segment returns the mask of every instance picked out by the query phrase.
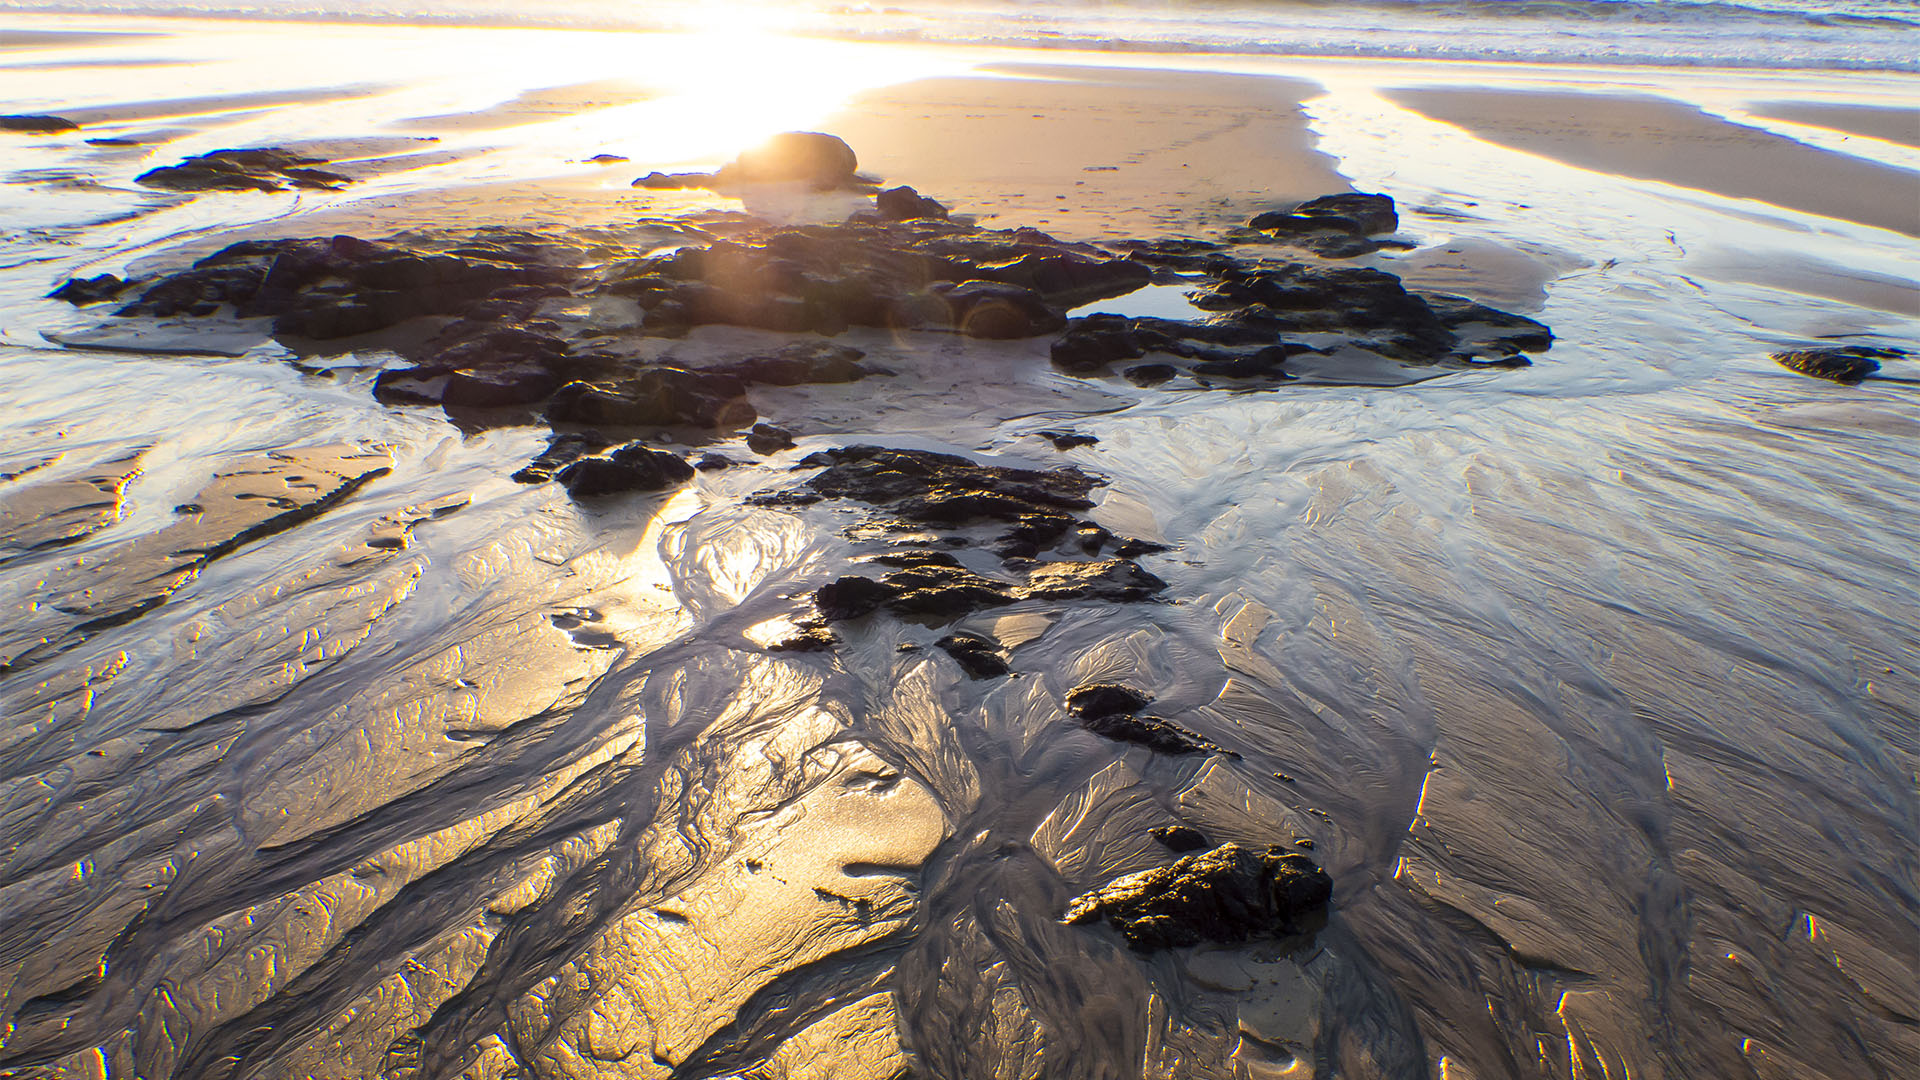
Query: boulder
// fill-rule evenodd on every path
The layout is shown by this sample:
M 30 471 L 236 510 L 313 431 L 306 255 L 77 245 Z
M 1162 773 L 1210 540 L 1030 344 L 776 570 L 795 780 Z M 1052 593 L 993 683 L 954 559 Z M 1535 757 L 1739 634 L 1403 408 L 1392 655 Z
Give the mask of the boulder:
M 715 176 L 715 184 L 721 187 L 769 183 L 803 183 L 822 190 L 854 185 L 858 162 L 855 152 L 839 137 L 818 132 L 788 132 L 773 137 L 761 145 L 740 154 L 734 162 L 722 168 Z
M 971 678 L 978 680 L 1007 675 L 1010 669 L 1002 651 L 994 641 L 971 634 L 951 634 L 936 642 L 937 647 L 948 653 Z
M 796 445 L 790 433 L 785 429 L 765 422 L 755 424 L 748 433 L 745 440 L 749 448 L 758 455 L 767 456 L 792 448 Z
M 632 443 L 622 447 L 605 457 L 582 457 L 559 471 L 555 477 L 574 499 L 598 498 L 628 492 L 651 492 L 676 487 L 694 476 L 694 468 L 677 456 Z
M 1148 951 L 1209 943 L 1237 945 L 1264 938 L 1276 938 L 1305 929 L 1305 918 L 1325 910 L 1332 893 L 1332 881 L 1309 857 L 1274 846 L 1262 849 L 1230 843 L 1209 851 L 1185 856 L 1173 864 L 1122 877 L 1072 901 L 1062 921 L 1073 925 L 1106 921 L 1137 951 Z

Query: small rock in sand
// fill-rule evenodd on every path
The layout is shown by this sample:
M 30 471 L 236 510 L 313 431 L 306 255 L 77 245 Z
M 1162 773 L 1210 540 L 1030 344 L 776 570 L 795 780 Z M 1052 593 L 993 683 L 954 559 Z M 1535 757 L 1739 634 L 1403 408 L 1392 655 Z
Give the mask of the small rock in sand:
M 290 187 L 312 189 L 338 189 L 353 182 L 350 177 L 307 167 L 324 163 L 326 159 L 308 157 L 280 148 L 221 150 L 187 159 L 176 165 L 156 168 L 138 176 L 135 181 L 145 186 L 185 192 L 218 191 L 244 191 L 279 192 Z
M 562 469 L 555 477 L 575 500 L 602 497 L 629 492 L 648 492 L 664 490 L 683 483 L 694 475 L 694 468 L 677 456 L 633 443 L 617 449 L 605 457 L 583 457 Z
M 936 645 L 949 654 L 971 678 L 978 680 L 1006 675 L 1010 668 L 999 646 L 991 640 L 971 634 L 953 634 L 939 640 Z
M 1102 737 L 1143 746 L 1160 753 L 1179 755 L 1202 752 L 1224 753 L 1233 756 L 1202 736 L 1170 721 L 1155 717 L 1137 716 L 1152 700 L 1138 691 L 1113 684 L 1090 684 L 1074 689 L 1067 698 L 1068 707 L 1079 719 L 1084 728 Z
M 900 221 L 926 219 L 947 220 L 950 214 L 948 208 L 935 200 L 921 195 L 909 185 L 880 191 L 876 196 L 876 206 L 881 219 L 887 221 Z
M 733 163 L 722 168 L 714 178 L 718 186 L 769 183 L 804 183 L 822 190 L 853 185 L 858 165 L 857 157 L 849 145 L 836 136 L 814 132 L 790 132 L 776 135 L 763 144 L 740 154 Z
M 1206 836 L 1198 830 L 1190 826 L 1182 825 L 1172 825 L 1154 828 L 1149 831 L 1151 836 L 1163 846 L 1174 852 L 1182 854 L 1206 849 L 1211 846 Z
M 768 456 L 792 448 L 796 445 L 790 432 L 783 428 L 763 422 L 754 425 L 748 433 L 745 440 L 749 448 L 757 454 Z
M 1325 873 L 1307 856 L 1275 846 L 1262 850 L 1233 843 L 1206 852 L 1187 856 L 1170 865 L 1126 876 L 1074 899 L 1062 920 L 1070 925 L 1104 921 L 1117 930 L 1139 952 L 1207 943 L 1234 945 L 1300 931 L 1304 917 L 1323 910 L 1331 899 L 1332 883 Z
M 11 114 L 0 116 L 0 131 L 8 131 L 37 134 L 54 134 L 77 130 L 79 125 L 63 117 L 39 114 Z
M 1880 370 L 1880 361 L 1903 359 L 1908 355 L 1903 349 L 1860 346 L 1834 346 L 1774 353 L 1772 358 L 1783 366 L 1802 374 L 1844 384 L 1856 384 Z

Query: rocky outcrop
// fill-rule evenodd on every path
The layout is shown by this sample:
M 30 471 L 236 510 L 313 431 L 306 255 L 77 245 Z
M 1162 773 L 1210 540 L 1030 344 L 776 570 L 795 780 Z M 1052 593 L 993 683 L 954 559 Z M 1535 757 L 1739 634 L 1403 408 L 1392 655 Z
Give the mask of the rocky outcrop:
M 156 168 L 138 176 L 135 181 L 145 186 L 181 192 L 236 191 L 279 192 L 290 188 L 328 190 L 343 188 L 354 181 L 347 176 L 310 167 L 326 163 L 327 159 L 309 157 L 281 148 L 223 149 L 187 159 L 176 165 Z
M 114 299 L 130 287 L 130 283 L 112 274 L 103 274 L 95 277 L 70 279 L 47 295 L 49 299 L 62 300 L 78 306 L 85 306 Z
M 910 186 L 902 186 L 878 192 L 876 196 L 876 209 L 881 221 L 905 221 L 922 219 L 935 220 L 947 220 L 950 215 L 949 209 L 936 200 L 923 196 Z
M 1309 857 L 1274 846 L 1264 850 L 1228 843 L 1213 850 L 1187 856 L 1170 865 L 1126 876 L 1074 899 L 1062 920 L 1070 924 L 1108 923 L 1137 951 L 1148 951 L 1210 943 L 1234 945 L 1264 938 L 1276 938 L 1305 929 L 1307 918 L 1326 909 L 1332 890 L 1331 880 Z
M 1782 366 L 1802 374 L 1847 385 L 1856 384 L 1879 372 L 1882 360 L 1899 360 L 1909 356 L 1903 349 L 1860 346 L 1830 346 L 1774 353 L 1772 358 Z

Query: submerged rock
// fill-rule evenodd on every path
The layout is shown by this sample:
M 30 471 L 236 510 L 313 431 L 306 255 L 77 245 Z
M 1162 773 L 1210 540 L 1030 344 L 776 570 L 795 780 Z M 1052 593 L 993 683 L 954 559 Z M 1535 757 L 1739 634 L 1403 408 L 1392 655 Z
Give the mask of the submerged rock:
M 228 191 L 277 192 L 292 188 L 334 190 L 350 185 L 354 180 L 348 176 L 309 167 L 325 163 L 327 159 L 310 157 L 280 148 L 220 150 L 187 159 L 176 165 L 157 168 L 137 176 L 135 181 L 145 186 L 183 192 Z
M 1789 369 L 1810 376 L 1849 385 L 1858 383 L 1880 371 L 1880 361 L 1903 359 L 1908 355 L 1903 349 L 1860 346 L 1832 346 L 1809 349 L 1785 351 L 1773 354 L 1773 360 Z
M 1331 897 L 1332 881 L 1309 857 L 1274 846 L 1263 850 L 1230 843 L 1203 853 L 1189 855 L 1172 864 L 1123 877 L 1073 900 L 1062 920 L 1072 925 L 1103 921 L 1115 928 L 1135 950 L 1145 951 L 1212 943 L 1232 945 L 1299 932 L 1305 917 L 1325 909 Z
M 556 478 L 574 499 L 594 498 L 629 492 L 653 492 L 675 487 L 694 477 L 695 469 L 677 456 L 633 443 L 617 449 L 605 457 L 582 457 L 559 471 Z

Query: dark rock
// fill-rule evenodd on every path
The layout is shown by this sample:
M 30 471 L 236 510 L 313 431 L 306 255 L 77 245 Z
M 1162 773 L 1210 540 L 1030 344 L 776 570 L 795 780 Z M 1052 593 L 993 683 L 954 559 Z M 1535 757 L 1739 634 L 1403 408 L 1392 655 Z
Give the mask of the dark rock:
M 694 468 L 699 471 L 720 471 L 731 467 L 738 463 L 723 455 L 718 453 L 709 452 L 705 454 L 694 463 Z
M 525 484 L 541 483 L 551 479 L 558 471 L 587 454 L 597 452 L 607 445 L 605 441 L 584 434 L 564 433 L 550 437 L 546 448 L 532 462 L 511 476 L 514 481 Z
M 862 617 L 870 614 L 895 595 L 896 590 L 875 580 L 857 576 L 846 576 L 820 588 L 815 595 L 815 604 L 823 619 L 830 621 L 843 621 Z
M 1080 447 L 1098 444 L 1099 439 L 1093 436 L 1069 431 L 1059 431 L 1049 430 L 1036 432 L 1035 434 L 1048 440 L 1057 450 L 1064 451 Z
M 474 408 L 495 408 L 535 403 L 553 393 L 561 384 L 561 378 L 545 366 L 532 363 L 514 363 L 483 368 L 451 370 L 442 386 L 440 403 L 447 406 Z
M 921 524 L 956 525 L 979 520 L 1018 522 L 1028 518 L 1061 519 L 1062 530 L 1069 523 L 1062 511 L 1086 509 L 1093 505 L 1087 494 L 1103 481 L 1072 467 L 1042 471 L 983 465 L 957 455 L 862 445 L 809 454 L 800 465 L 823 469 L 806 484 L 822 497 L 852 499 L 887 508 L 905 518 Z
M 739 155 L 734 162 L 722 168 L 714 177 L 716 186 L 725 187 L 747 184 L 798 182 L 823 190 L 854 185 L 858 162 L 855 152 L 839 137 L 815 132 L 790 132 L 776 135 L 763 144 Z
M 78 306 L 84 306 L 112 299 L 129 288 L 131 283 L 125 281 L 112 274 L 105 274 L 94 277 L 70 279 L 48 295 L 49 299 L 63 300 Z
M 1880 370 L 1882 360 L 1904 359 L 1908 354 L 1901 349 L 1858 346 L 1831 346 L 1802 350 L 1792 350 L 1773 354 L 1772 358 L 1781 365 L 1799 373 L 1843 384 L 1856 384 Z
M 951 211 L 936 200 L 922 196 L 913 187 L 903 186 L 881 191 L 876 196 L 877 209 L 882 221 L 901 221 L 923 219 L 947 220 Z
M 1211 844 L 1207 837 L 1197 829 L 1184 825 L 1172 825 L 1150 829 L 1150 835 L 1163 846 L 1176 853 L 1184 854 L 1209 848 Z
M 861 350 L 848 346 L 818 341 L 793 343 L 768 354 L 741 358 L 706 370 L 732 375 L 745 382 L 787 386 L 795 385 L 845 383 L 859 380 L 870 372 L 857 363 L 865 354 Z
M 678 456 L 648 448 L 638 442 L 621 447 L 606 457 L 583 457 L 562 469 L 555 475 L 572 497 L 578 499 L 594 498 L 635 491 L 647 492 L 663 490 L 683 483 L 694 475 L 694 469 Z
M 1126 876 L 1072 900 L 1063 920 L 1071 925 L 1103 921 L 1114 927 L 1134 949 L 1145 951 L 1210 943 L 1233 945 L 1300 931 L 1305 917 L 1324 910 L 1331 898 L 1332 882 L 1309 857 L 1274 846 L 1263 850 L 1229 843 L 1204 853 L 1189 855 L 1168 866 Z
M 1348 192 L 1318 197 L 1301 204 L 1294 209 L 1296 214 L 1341 217 L 1355 222 L 1362 232 L 1369 235 L 1396 232 L 1399 223 L 1395 203 L 1391 197 L 1383 194 Z
M 1032 337 L 1057 331 L 1066 325 L 1065 315 L 1049 305 L 1040 293 L 1027 287 L 996 281 L 967 281 L 935 291 L 950 307 L 949 323 L 968 337 L 1001 340 Z
M 1192 374 L 1209 377 L 1252 380 L 1281 381 L 1291 378 L 1283 369 L 1287 358 L 1303 348 L 1283 345 L 1266 346 L 1249 354 L 1237 354 L 1193 364 L 1190 369 Z
M 752 427 L 746 437 L 747 446 L 756 453 L 765 456 L 774 454 L 792 448 L 796 445 L 790 433 L 785 429 L 766 423 L 758 423 Z
M 768 646 L 770 651 L 781 652 L 815 652 L 831 650 L 841 642 L 826 625 L 808 622 L 799 624 L 796 632 Z
M 1079 252 L 1045 248 L 1025 251 L 1010 259 L 983 261 L 976 269 L 981 278 L 1025 287 L 1043 295 L 1050 301 L 1068 306 L 1124 295 L 1150 283 L 1153 274 L 1144 266 L 1132 260 L 1095 258 Z
M 1068 709 L 1083 719 L 1087 719 L 1118 715 L 1132 715 L 1146 708 L 1153 699 L 1137 690 L 1113 684 L 1083 684 L 1068 693 L 1067 700 Z
M 1120 603 L 1138 602 L 1150 599 L 1166 588 L 1166 583 L 1128 559 L 1115 558 L 1093 562 L 1060 562 L 1043 564 L 1032 571 L 1026 594 L 1035 598 L 1055 600 L 1089 599 Z
M 353 182 L 351 177 L 306 167 L 324 163 L 326 159 L 307 157 L 292 151 L 276 148 L 221 150 L 187 159 L 176 165 L 156 168 L 138 176 L 136 182 L 146 186 L 177 191 L 247 191 L 278 192 L 288 188 L 337 189 Z
M 1006 675 L 1010 669 L 1004 655 L 995 643 L 985 638 L 969 634 L 954 634 L 941 639 L 935 644 L 950 655 L 971 678 L 978 680 Z
M 1238 757 L 1183 726 L 1161 718 L 1115 714 L 1106 716 L 1082 718 L 1081 725 L 1094 734 L 1114 741 L 1143 746 L 1158 753 L 1176 756 L 1195 753 L 1221 753 L 1231 757 Z
M 1136 558 L 1142 555 L 1163 553 L 1172 550 L 1168 545 L 1161 544 L 1134 538 L 1129 538 L 1121 543 L 1116 549 L 1114 554 L 1122 558 Z
M 624 156 L 608 153 L 600 153 L 585 159 L 583 163 L 606 165 L 628 162 L 630 159 Z
M 1100 371 L 1115 361 L 1140 358 L 1147 351 L 1148 341 L 1142 336 L 1133 332 L 1127 320 L 1111 316 L 1095 316 L 1072 321 L 1066 334 L 1052 344 L 1050 353 L 1053 364 L 1066 372 L 1082 374 Z
M 729 430 L 753 422 L 756 412 L 745 398 L 742 383 L 732 376 L 662 367 L 645 370 L 608 388 L 584 382 L 568 383 L 555 391 L 547 408 L 547 417 L 555 422 L 597 426 L 677 426 Z
M 40 134 L 54 134 L 77 130 L 79 125 L 63 117 L 40 114 L 10 114 L 0 116 L 0 131 L 7 131 Z
M 1138 386 L 1147 387 L 1156 386 L 1175 378 L 1179 373 L 1177 368 L 1167 364 L 1134 365 L 1123 372 L 1128 381 Z
M 975 612 L 1012 603 L 1023 598 L 1018 586 L 977 574 L 964 568 L 927 565 L 900 569 L 887 575 L 881 583 L 894 593 L 887 603 L 889 609 L 897 614 L 936 617 L 947 620 L 956 619 Z
M 664 174 L 656 171 L 634 181 L 631 186 L 653 190 L 677 190 L 712 187 L 715 181 L 714 175 L 709 173 L 692 173 Z

